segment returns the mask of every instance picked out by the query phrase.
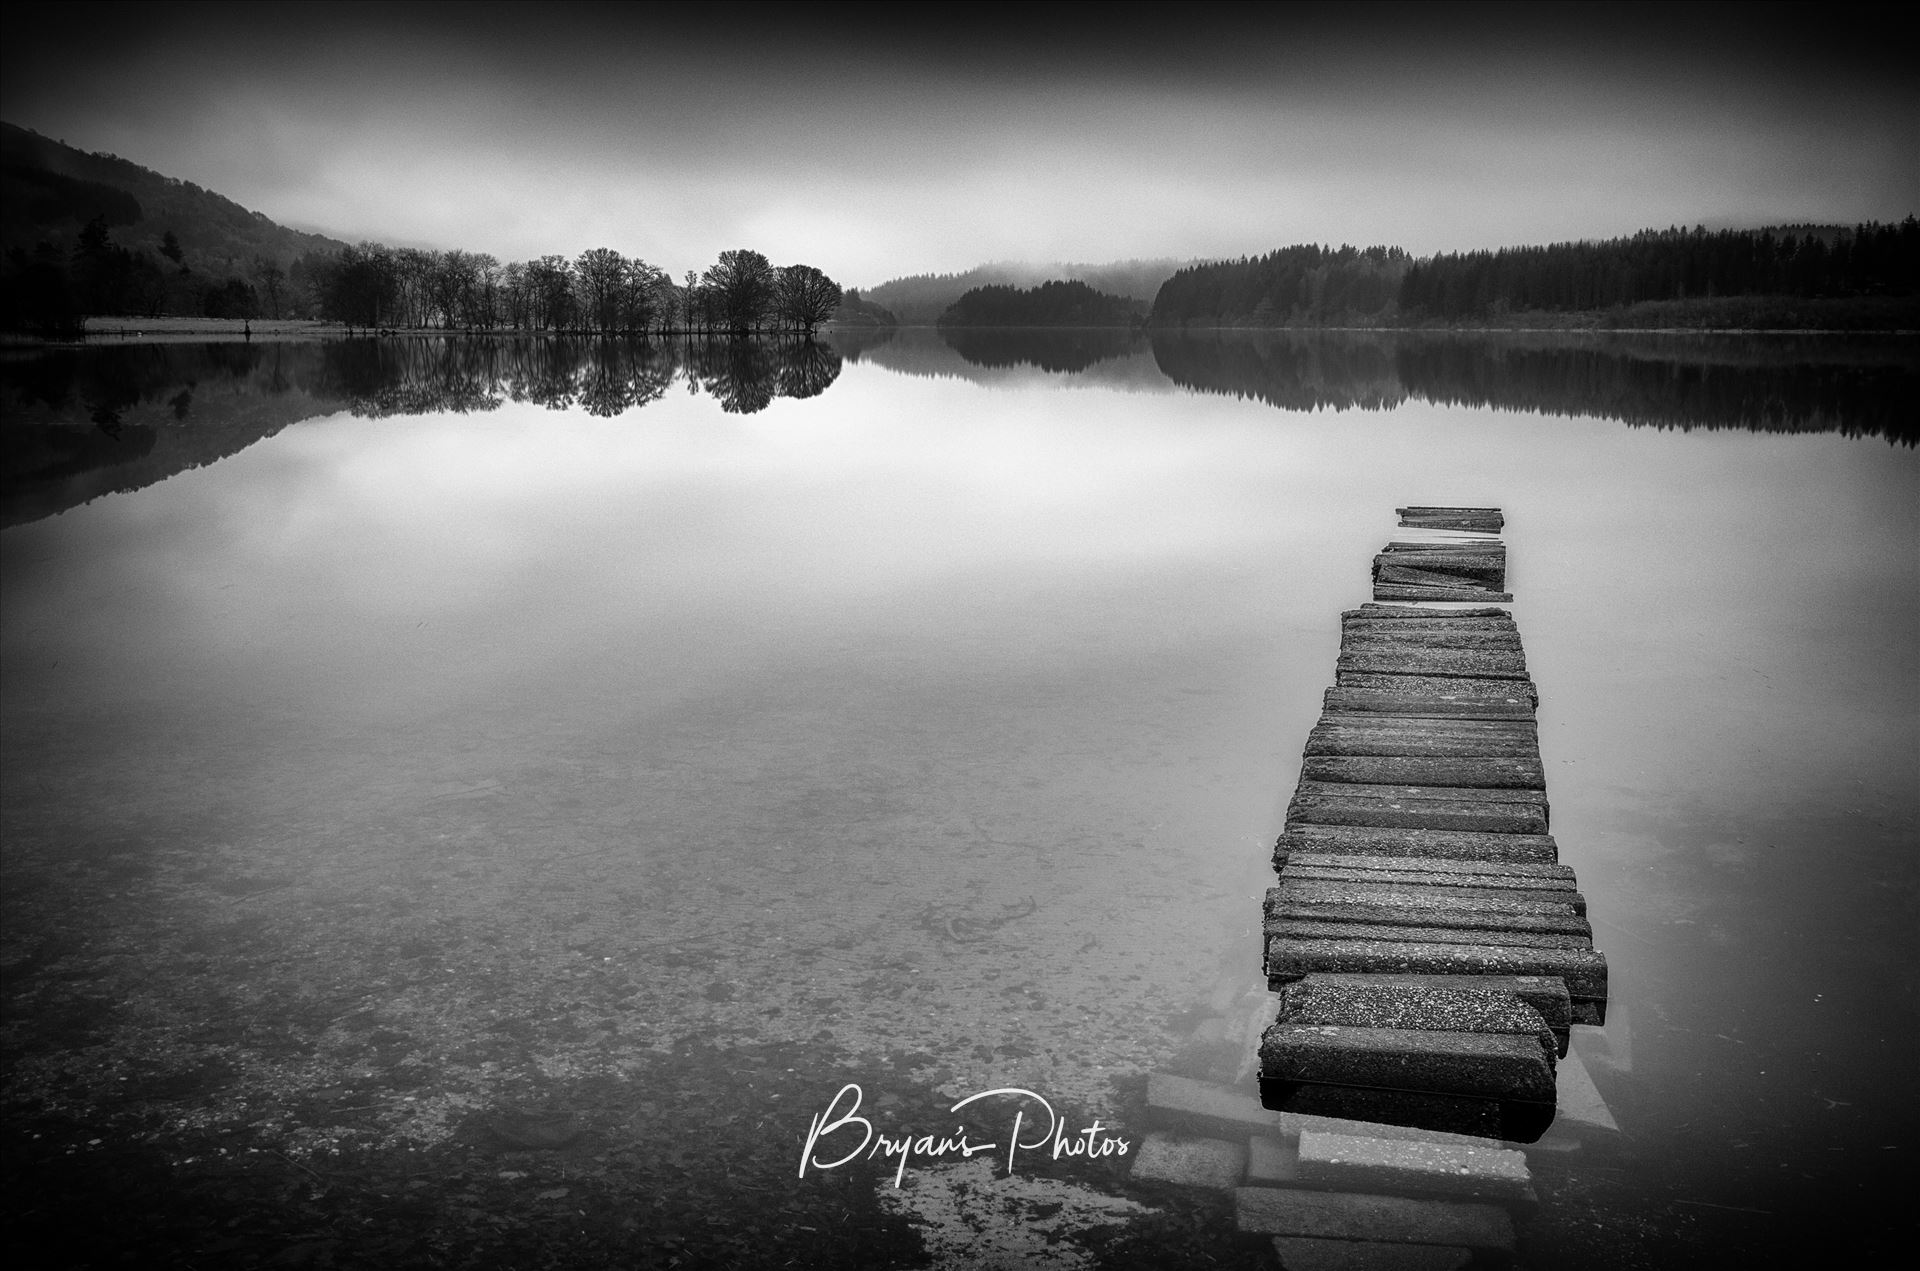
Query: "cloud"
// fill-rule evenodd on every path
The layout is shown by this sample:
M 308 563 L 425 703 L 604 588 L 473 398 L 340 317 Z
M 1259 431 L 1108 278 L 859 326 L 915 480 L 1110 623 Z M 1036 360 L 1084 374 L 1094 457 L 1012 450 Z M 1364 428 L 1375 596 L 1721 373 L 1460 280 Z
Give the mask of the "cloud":
M 995 258 L 1238 255 L 1302 240 L 1398 243 L 1418 252 L 1625 233 L 1648 225 L 1899 218 L 1920 206 L 1920 96 L 1886 49 L 1826 11 L 1646 11 L 1314 8 L 1267 17 L 1204 9 L 1189 23 L 1039 8 L 1016 29 L 961 20 L 863 19 L 852 11 L 668 15 L 591 6 L 184 6 L 30 7 L 10 27 L 0 100 L 6 119 L 200 183 L 286 222 L 348 236 L 479 249 L 510 259 L 608 244 L 680 272 L 744 242 L 857 283 Z

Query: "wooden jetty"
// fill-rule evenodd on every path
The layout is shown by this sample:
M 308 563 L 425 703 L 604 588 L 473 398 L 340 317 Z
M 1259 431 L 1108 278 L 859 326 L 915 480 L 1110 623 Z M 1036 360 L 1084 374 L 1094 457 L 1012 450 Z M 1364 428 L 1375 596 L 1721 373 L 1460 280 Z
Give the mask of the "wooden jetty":
M 1482 600 L 1504 588 L 1505 551 L 1444 549 L 1466 563 L 1444 583 L 1383 582 L 1376 562 L 1376 602 L 1343 615 L 1342 654 L 1273 858 L 1280 877 L 1265 902 L 1267 1009 L 1213 1033 L 1259 1039 L 1260 1094 L 1171 1072 L 1148 1077 L 1149 1131 L 1131 1165 L 1135 1179 L 1231 1192 L 1238 1229 L 1267 1238 L 1287 1271 L 1364 1267 L 1435 1271 L 1508 1263 L 1516 1250 L 1516 1229 L 1537 1207 L 1528 1155 L 1605 1144 L 1620 1133 L 1568 1039 L 1573 1024 L 1600 1024 L 1606 1007 L 1606 963 L 1592 945 L 1586 902 L 1552 839 L 1534 715 L 1537 698 L 1511 614 L 1495 607 L 1428 609 L 1379 602 L 1381 586 L 1457 591 L 1471 586 Z M 1491 534 L 1505 523 L 1498 509 L 1404 508 L 1403 526 Z M 1383 558 L 1428 551 L 1426 544 L 1390 544 Z M 1558 1108 L 1554 1140 L 1530 1144 Z
M 1505 544 L 1486 538 L 1391 543 L 1373 560 L 1374 602 L 1343 614 L 1341 652 L 1273 858 L 1280 878 L 1264 903 L 1265 970 L 1281 1009 L 1259 1044 L 1263 1098 L 1274 1108 L 1522 1141 L 1533 1140 L 1553 1117 L 1556 1059 L 1566 1054 L 1569 1027 L 1604 1022 L 1608 974 L 1572 870 L 1558 863 L 1535 719 L 1536 697 L 1516 623 L 1505 608 L 1437 608 L 1387 602 L 1507 600 Z M 1402 527 L 1486 535 L 1505 526 L 1499 508 L 1398 508 Z

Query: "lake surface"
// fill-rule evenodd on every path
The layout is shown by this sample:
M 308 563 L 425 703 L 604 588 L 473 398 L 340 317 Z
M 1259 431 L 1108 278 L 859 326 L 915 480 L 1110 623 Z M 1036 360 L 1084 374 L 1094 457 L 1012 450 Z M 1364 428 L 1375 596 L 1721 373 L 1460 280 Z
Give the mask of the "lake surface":
M 925 1251 L 962 1266 L 1044 1250 L 1066 1265 L 1264 1256 L 1232 1244 L 1218 1203 L 1126 1185 L 1124 1161 L 914 1165 L 897 1191 L 892 1163 L 795 1175 L 810 1123 L 850 1081 L 882 1131 L 947 1132 L 962 1096 L 1020 1086 L 1138 1143 L 1146 1073 L 1167 1070 L 1246 1086 L 1263 987 L 1258 930 L 1269 852 L 1338 648 L 1339 612 L 1368 599 L 1368 567 L 1404 503 L 1501 505 L 1562 859 L 1576 868 L 1613 981 L 1609 1023 L 1574 1040 L 1624 1134 L 1534 1160 L 1544 1203 L 1523 1237 L 1523 1266 L 1662 1266 L 1891 1250 L 1916 1172 L 1920 823 L 1920 359 L 1914 341 L 1681 337 L 1177 337 L 901 331 L 814 347 L 663 348 L 479 340 L 124 346 L 14 356 L 0 365 L 7 475 L 0 538 L 7 1174 L 18 1226 L 112 1252 L 75 1214 L 111 1204 L 175 1263 L 240 1264 L 271 1248 L 347 1266 L 619 1255 L 641 1265 L 908 1264 Z

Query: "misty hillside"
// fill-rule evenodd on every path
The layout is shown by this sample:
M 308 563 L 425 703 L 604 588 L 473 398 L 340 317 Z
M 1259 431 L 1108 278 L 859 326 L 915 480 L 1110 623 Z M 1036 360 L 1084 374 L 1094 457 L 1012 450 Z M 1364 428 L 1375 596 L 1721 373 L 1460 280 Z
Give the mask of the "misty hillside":
M 961 273 L 914 275 L 890 280 L 863 292 L 866 299 L 891 311 L 903 325 L 933 325 L 944 311 L 970 290 L 991 286 L 1031 288 L 1050 281 L 1078 281 L 1107 294 L 1151 304 L 1168 277 L 1193 262 L 1169 257 L 1101 264 L 1001 262 L 982 265 Z
M 112 155 L 87 153 L 12 124 L 0 123 L 0 182 L 6 194 L 0 202 L 0 250 L 32 250 L 43 241 L 68 252 L 77 244 L 81 229 L 96 216 L 103 218 L 116 246 L 161 256 L 164 237 L 170 230 L 179 242 L 182 263 L 201 274 L 223 276 L 243 273 L 261 256 L 285 268 L 303 254 L 338 252 L 345 244 L 319 235 L 292 230 L 194 183 L 168 177 Z
M 1104 293 L 1082 282 L 1054 280 L 1028 290 L 995 284 L 969 290 L 938 316 L 939 327 L 1134 327 L 1146 317 L 1147 305 L 1142 302 Z

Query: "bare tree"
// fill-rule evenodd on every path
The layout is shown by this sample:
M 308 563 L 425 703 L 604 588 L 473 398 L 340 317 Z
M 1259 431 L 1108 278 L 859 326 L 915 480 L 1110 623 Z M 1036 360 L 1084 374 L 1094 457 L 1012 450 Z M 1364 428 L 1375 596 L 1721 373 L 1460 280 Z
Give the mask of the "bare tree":
M 842 299 L 842 288 L 819 269 L 808 265 L 793 265 L 782 268 L 778 273 L 777 296 L 780 315 L 784 320 L 804 330 L 808 339 L 812 338 L 818 326 L 830 318 Z
M 470 325 L 471 295 L 477 287 L 478 268 L 476 259 L 472 254 L 456 249 L 437 255 L 428 279 L 428 292 L 431 304 L 441 317 L 442 325 L 449 329 L 459 323 Z
M 548 255 L 527 263 L 528 281 L 533 296 L 532 317 L 535 329 L 562 329 L 574 320 L 572 301 L 572 266 L 565 258 L 557 255 Z
M 716 264 L 704 272 L 703 281 L 714 293 L 720 318 L 737 337 L 757 328 L 765 321 L 774 299 L 776 272 L 763 254 L 747 249 L 723 251 Z
M 399 248 L 392 254 L 396 286 L 396 307 L 394 317 L 395 325 L 424 326 L 429 324 L 431 279 L 437 267 L 437 253 L 417 248 Z
M 276 262 L 264 256 L 255 257 L 252 271 L 257 284 L 266 297 L 271 317 L 277 321 L 281 315 L 281 298 L 285 272 Z
M 502 268 L 499 281 L 499 290 L 503 320 L 506 325 L 517 330 L 526 327 L 530 321 L 529 287 L 527 281 L 527 264 L 520 262 L 510 262 Z
M 609 333 L 617 329 L 620 324 L 627 263 L 620 253 L 610 248 L 601 247 L 584 251 L 574 264 L 574 275 L 584 316 L 591 326 L 603 333 Z
M 637 258 L 625 262 L 621 285 L 621 329 L 645 335 L 652 324 L 659 296 L 659 287 L 667 282 L 667 275 L 657 267 Z
M 684 276 L 684 289 L 681 297 L 683 309 L 683 325 L 688 334 L 692 333 L 700 308 L 700 287 L 698 271 L 688 270 Z
M 502 268 L 499 261 L 489 253 L 475 253 L 470 256 L 471 267 L 470 284 L 465 301 L 467 327 L 493 328 L 498 322 L 499 290 Z

